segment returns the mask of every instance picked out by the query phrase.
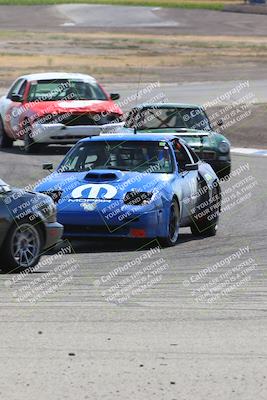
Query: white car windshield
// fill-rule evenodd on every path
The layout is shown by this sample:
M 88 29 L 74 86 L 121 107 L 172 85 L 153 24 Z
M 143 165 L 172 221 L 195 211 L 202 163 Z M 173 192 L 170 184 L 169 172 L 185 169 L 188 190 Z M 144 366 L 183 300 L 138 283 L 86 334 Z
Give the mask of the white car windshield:
M 35 81 L 31 82 L 28 98 L 28 102 L 39 101 L 46 101 L 69 100 L 107 100 L 107 96 L 101 88 L 96 82 L 87 81 L 75 79 L 50 79 L 48 80 L 43 80 Z

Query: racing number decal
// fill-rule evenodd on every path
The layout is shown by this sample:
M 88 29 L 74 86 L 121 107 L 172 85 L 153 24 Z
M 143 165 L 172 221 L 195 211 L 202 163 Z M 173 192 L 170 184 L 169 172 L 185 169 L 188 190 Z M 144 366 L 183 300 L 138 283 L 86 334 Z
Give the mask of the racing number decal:
M 88 191 L 86 197 L 96 199 L 99 195 L 103 195 L 103 198 L 107 199 L 111 199 L 114 198 L 117 193 L 117 189 L 113 186 L 109 184 L 87 184 L 80 186 L 73 190 L 72 193 L 72 198 L 82 198 L 85 191 Z

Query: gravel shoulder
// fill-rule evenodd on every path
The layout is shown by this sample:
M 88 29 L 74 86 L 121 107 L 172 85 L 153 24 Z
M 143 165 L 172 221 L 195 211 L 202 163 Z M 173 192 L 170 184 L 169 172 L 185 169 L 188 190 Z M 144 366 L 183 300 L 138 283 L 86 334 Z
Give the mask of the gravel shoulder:
M 80 30 L 87 31 L 95 31 L 97 28 L 102 31 L 116 31 L 121 30 L 125 32 L 133 30 L 137 32 L 141 32 L 179 34 L 212 35 L 216 32 L 216 35 L 234 35 L 241 36 L 246 35 L 265 36 L 267 32 L 266 19 L 265 15 L 247 14 L 243 14 L 232 12 L 226 12 L 205 10 L 171 9 L 156 7 L 137 7 L 101 5 L 71 4 L 64 5 L 48 5 L 12 6 L 0 5 L 0 23 L 1 29 L 13 29 L 18 31 L 22 29 L 28 31 L 49 31 L 54 30 L 58 31 L 69 32 Z M 112 23 L 108 23 L 106 19 L 107 11 L 112 18 Z M 142 19 L 140 25 L 140 16 Z

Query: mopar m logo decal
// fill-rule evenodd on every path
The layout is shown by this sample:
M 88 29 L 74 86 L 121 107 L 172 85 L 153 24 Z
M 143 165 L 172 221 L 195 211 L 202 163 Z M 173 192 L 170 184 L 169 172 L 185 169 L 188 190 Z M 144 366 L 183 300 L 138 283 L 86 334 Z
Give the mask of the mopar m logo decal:
M 73 190 L 72 194 L 72 198 L 91 198 L 95 199 L 99 197 L 102 197 L 106 199 L 110 199 L 116 196 L 117 190 L 115 187 L 109 184 L 86 184 L 81 186 L 80 186 Z

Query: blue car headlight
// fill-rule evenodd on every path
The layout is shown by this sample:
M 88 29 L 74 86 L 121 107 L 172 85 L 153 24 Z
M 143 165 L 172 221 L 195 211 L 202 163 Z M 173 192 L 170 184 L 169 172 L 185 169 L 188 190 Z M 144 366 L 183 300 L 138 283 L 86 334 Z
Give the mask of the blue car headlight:
M 229 143 L 225 141 L 221 141 L 218 146 L 219 151 L 222 153 L 228 153 L 230 151 L 230 147 Z
M 140 206 L 144 205 L 149 204 L 152 198 L 153 194 L 152 192 L 144 192 L 134 191 L 131 191 L 127 192 L 124 198 L 124 203 L 128 205 L 136 206 Z

